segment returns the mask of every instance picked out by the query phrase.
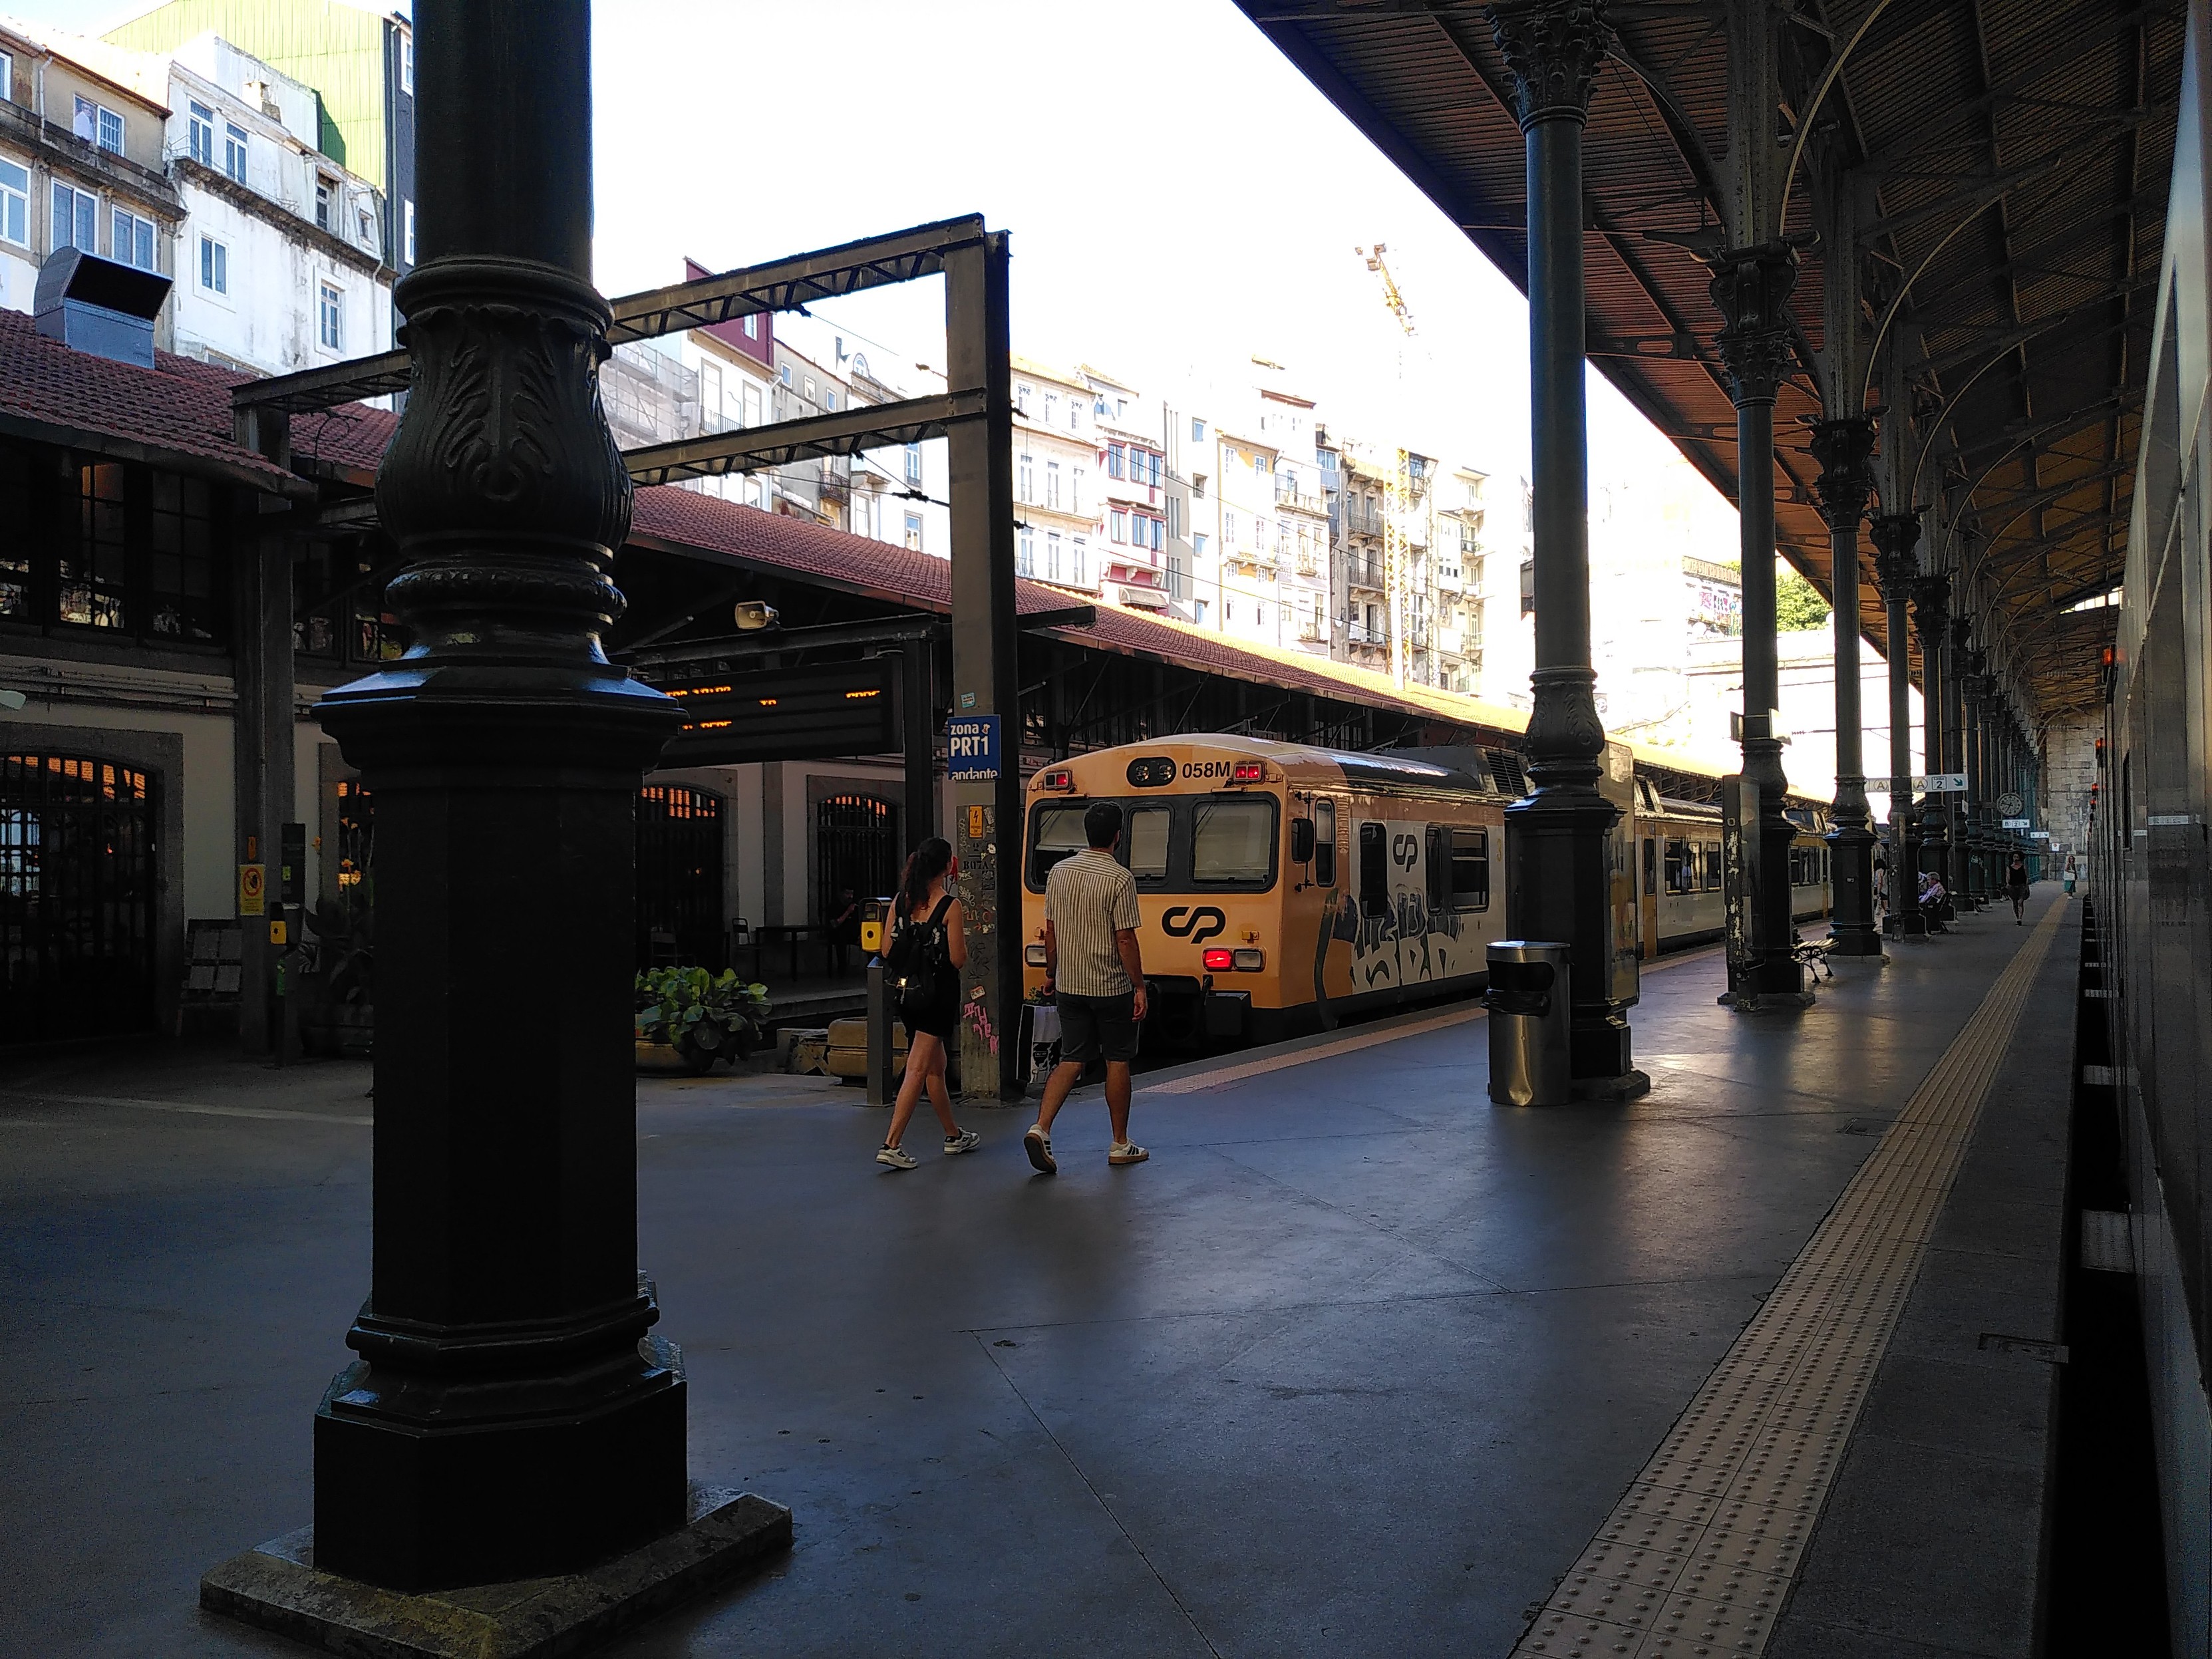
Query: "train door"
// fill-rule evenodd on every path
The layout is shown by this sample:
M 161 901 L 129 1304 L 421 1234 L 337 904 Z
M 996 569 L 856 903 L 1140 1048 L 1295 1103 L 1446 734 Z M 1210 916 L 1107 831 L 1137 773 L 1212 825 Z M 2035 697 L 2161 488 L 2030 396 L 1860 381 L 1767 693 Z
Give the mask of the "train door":
M 1659 898 L 1658 837 L 1647 833 L 1642 836 L 1639 878 L 1639 908 L 1641 953 L 1644 960 L 1656 959 L 1659 945 L 1658 902 Z

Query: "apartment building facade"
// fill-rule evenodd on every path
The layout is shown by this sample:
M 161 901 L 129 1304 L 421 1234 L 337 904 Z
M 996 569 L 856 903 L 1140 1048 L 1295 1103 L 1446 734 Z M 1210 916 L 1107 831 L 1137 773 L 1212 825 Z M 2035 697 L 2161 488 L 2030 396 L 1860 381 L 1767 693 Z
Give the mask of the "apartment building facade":
M 1012 359 L 1014 478 L 1017 571 L 1032 579 L 1091 594 L 1099 593 L 1105 567 L 1096 556 L 1100 516 L 1097 477 L 1103 455 L 1097 430 L 1102 405 L 1118 421 L 1125 416 L 1130 398 L 1123 392 L 1119 400 L 1094 391 L 1079 371 L 1062 372 L 1018 355 Z

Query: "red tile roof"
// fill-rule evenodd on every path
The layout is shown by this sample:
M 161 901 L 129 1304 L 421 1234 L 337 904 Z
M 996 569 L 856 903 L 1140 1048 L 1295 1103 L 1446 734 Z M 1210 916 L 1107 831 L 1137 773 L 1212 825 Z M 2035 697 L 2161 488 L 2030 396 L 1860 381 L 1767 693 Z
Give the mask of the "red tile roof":
M 124 458 L 167 462 L 182 471 L 218 476 L 276 493 L 300 495 L 312 493 L 303 480 L 234 441 L 230 390 L 249 377 L 160 351 L 151 369 L 85 354 L 40 334 L 27 314 L 0 310 L 0 430 L 17 437 Z

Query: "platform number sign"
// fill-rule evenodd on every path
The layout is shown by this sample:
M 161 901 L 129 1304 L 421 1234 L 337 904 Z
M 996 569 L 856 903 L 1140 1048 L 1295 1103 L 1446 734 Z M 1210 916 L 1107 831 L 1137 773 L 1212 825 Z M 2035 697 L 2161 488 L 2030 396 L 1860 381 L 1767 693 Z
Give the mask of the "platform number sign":
M 988 781 L 998 779 L 1000 770 L 999 718 L 995 714 L 953 717 L 946 724 L 947 779 L 955 781 Z

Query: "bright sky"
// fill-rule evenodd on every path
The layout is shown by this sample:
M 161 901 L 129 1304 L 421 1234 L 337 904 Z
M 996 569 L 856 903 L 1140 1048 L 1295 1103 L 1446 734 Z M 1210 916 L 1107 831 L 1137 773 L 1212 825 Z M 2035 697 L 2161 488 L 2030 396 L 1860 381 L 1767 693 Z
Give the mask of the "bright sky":
M 815 0 L 802 5 L 731 5 L 727 0 L 602 0 L 595 12 L 598 283 L 613 295 L 678 280 L 687 253 L 719 270 L 978 210 L 1012 236 L 1014 345 L 1024 355 L 1066 366 L 1086 361 L 1148 392 L 1240 383 L 1254 353 L 1285 364 L 1339 433 L 1407 446 L 1515 477 L 1528 466 L 1526 308 L 1516 291 L 1226 0 Z M 1693 495 L 1713 557 L 1732 552 L 1734 516 L 1638 414 L 1591 375 L 1592 482 L 1632 481 Z M 933 281 L 823 307 L 824 319 L 873 343 L 873 363 L 942 362 L 942 289 Z M 15 0 L 22 11 L 92 33 L 143 8 L 114 0 Z M 1405 339 L 1355 248 L 1382 241 L 1419 330 Z

